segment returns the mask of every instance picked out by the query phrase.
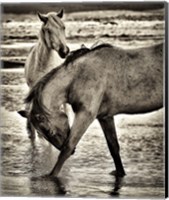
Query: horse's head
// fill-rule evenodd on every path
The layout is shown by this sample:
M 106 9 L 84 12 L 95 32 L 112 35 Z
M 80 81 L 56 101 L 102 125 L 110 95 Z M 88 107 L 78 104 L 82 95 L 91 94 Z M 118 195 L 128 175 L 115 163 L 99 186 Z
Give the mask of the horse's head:
M 61 58 L 65 58 L 68 54 L 69 53 L 69 49 L 67 45 L 66 44 L 65 31 L 65 27 L 61 19 L 63 15 L 63 10 L 62 10 L 58 13 L 51 12 L 45 15 L 38 13 L 39 18 L 43 23 L 41 32 L 41 36 L 48 48 L 56 50 Z
M 38 111 L 36 107 L 34 110 L 34 105 L 30 111 L 31 112 L 23 111 L 19 111 L 18 113 L 22 116 L 28 118 L 29 122 L 33 124 L 34 128 L 37 130 L 38 134 L 42 135 L 45 138 L 51 143 L 58 149 L 61 150 L 63 147 L 68 138 L 70 131 L 70 129 L 67 116 L 63 111 L 57 110 L 56 109 L 54 113 L 47 113 L 47 114 L 41 110 Z

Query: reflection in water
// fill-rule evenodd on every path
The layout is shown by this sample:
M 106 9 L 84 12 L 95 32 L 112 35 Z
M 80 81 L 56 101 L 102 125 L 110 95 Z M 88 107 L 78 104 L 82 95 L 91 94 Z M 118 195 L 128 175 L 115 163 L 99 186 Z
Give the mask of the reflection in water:
M 64 196 L 66 194 L 66 190 L 64 185 L 60 179 L 58 178 L 44 177 L 46 178 L 40 177 L 33 177 L 30 179 L 31 189 L 31 196 L 37 195 L 44 196 Z
M 31 194 L 30 180 L 29 177 L 21 176 L 1 176 L 0 181 L 1 179 L 1 196 L 27 196 Z
M 18 176 L 12 177 L 6 177 L 2 176 L 1 179 L 2 188 L 3 192 L 1 195 L 4 196 L 48 196 L 63 196 L 66 194 L 66 190 L 62 182 L 59 178 L 52 178 L 30 177 L 32 178 L 26 177 L 21 176 L 23 177 Z

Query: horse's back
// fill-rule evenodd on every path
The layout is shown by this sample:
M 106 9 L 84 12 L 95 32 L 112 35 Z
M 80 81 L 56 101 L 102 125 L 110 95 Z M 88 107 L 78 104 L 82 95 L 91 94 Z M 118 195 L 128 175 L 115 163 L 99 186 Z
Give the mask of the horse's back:
M 158 45 L 150 47 L 145 48 L 130 50 L 118 50 L 119 55 L 122 58 L 118 60 L 117 56 L 113 56 L 115 59 L 112 66 L 110 66 L 110 62 L 107 66 L 111 68 L 109 68 L 109 74 L 107 78 L 108 81 L 106 93 L 106 97 L 109 97 L 109 105 L 112 105 L 112 112 L 131 113 L 139 113 L 151 111 L 162 107 L 163 103 L 163 66 L 162 45 Z
M 79 98 L 81 102 L 88 102 L 87 106 L 94 105 L 94 102 L 98 103 L 99 102 L 101 103 L 100 112 L 107 110 L 106 112 L 118 113 L 123 112 L 127 113 L 144 112 L 152 110 L 158 108 L 162 106 L 163 92 L 163 58 L 161 54 L 160 55 L 162 45 L 138 49 L 126 50 L 113 46 L 101 48 L 90 52 L 83 56 L 76 62 L 75 66 L 77 65 L 79 68 L 79 74 L 74 82 L 74 89 L 77 99 Z
M 96 49 L 91 51 L 85 55 L 79 58 L 80 59 L 76 62 L 81 71 L 86 71 L 86 73 L 90 73 L 90 71 L 100 71 L 101 74 L 105 73 L 105 72 L 113 75 L 115 74 L 119 76 L 121 75 L 122 77 L 125 73 L 135 70 L 136 75 L 140 71 L 150 71 L 151 73 L 151 69 L 154 73 L 157 71 L 162 71 L 163 69 L 161 65 L 163 61 L 163 46 L 161 43 L 160 45 L 156 45 L 149 47 L 133 49 L 124 49 L 114 46 L 110 46 L 110 45 L 106 47 Z

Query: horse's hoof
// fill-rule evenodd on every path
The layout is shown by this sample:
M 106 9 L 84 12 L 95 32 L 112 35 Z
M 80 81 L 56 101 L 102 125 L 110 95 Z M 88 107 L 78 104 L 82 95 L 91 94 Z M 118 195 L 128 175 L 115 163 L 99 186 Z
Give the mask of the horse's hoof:
M 122 177 L 116 176 L 114 187 L 114 188 L 113 192 L 116 193 L 118 193 L 119 189 L 120 190 L 123 185 L 123 183 L 124 177 Z
M 113 192 L 110 194 L 115 195 L 117 195 L 115 196 L 119 195 L 119 191 L 123 185 L 123 182 L 125 174 L 123 173 L 117 173 L 116 169 L 115 171 L 114 169 L 113 171 L 109 173 L 114 176 L 115 176 L 115 180 Z
M 50 179 L 50 178 L 49 174 L 44 174 L 46 175 L 38 175 L 31 178 L 31 180 L 35 180 L 33 181 L 39 180 Z
M 43 179 L 50 179 L 54 177 L 50 174 L 44 174 L 46 175 L 41 175 L 40 178 Z
M 114 191 L 114 189 L 111 193 L 112 196 L 119 196 L 119 192 L 118 191 Z
M 54 178 L 58 178 L 58 172 L 55 172 L 53 169 L 49 174 L 48 176 Z

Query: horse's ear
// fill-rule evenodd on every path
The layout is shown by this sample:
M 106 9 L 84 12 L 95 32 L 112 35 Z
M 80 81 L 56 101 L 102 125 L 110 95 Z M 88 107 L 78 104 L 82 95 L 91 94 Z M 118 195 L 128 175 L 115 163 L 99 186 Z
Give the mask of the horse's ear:
M 42 22 L 47 23 L 48 19 L 46 16 L 38 12 L 39 13 L 37 13 L 39 18 Z
M 82 43 L 81 48 L 87 48 L 84 43 L 83 45 Z
M 28 112 L 25 110 L 22 110 L 18 111 L 18 113 L 19 114 L 23 117 L 28 118 Z
M 57 14 L 58 17 L 61 18 L 63 17 L 64 10 L 62 8 Z

